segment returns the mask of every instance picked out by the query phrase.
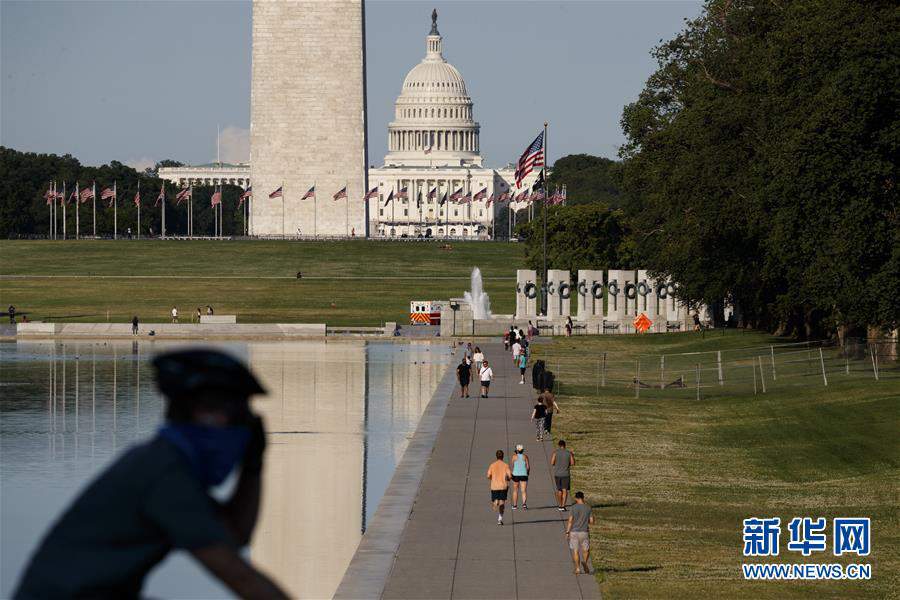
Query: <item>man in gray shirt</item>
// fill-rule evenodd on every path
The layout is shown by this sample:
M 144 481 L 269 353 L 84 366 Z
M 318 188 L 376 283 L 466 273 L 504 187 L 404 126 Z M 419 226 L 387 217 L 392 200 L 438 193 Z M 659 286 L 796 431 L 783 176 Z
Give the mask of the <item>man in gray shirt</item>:
M 574 453 L 566 449 L 566 443 L 563 439 L 558 441 L 558 449 L 554 451 L 551 457 L 551 463 L 556 486 L 556 498 L 558 505 L 558 511 L 563 512 L 567 510 L 566 507 L 567 498 L 570 487 L 570 467 L 575 465 Z
M 567 521 L 566 532 L 575 568 L 575 574 L 583 573 L 591 573 L 589 558 L 590 552 L 589 529 L 594 522 L 591 509 L 584 501 L 584 493 L 578 490 L 575 494 L 575 503 L 572 508 L 571 514 Z

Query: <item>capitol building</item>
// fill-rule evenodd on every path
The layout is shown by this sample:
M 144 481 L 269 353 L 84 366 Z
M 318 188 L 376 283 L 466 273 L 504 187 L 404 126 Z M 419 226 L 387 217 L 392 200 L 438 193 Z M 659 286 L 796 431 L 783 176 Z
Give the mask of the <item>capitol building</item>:
M 485 167 L 480 150 L 481 125 L 475 120 L 474 104 L 461 73 L 444 58 L 444 40 L 437 27 L 436 13 L 432 13 L 432 28 L 425 38 L 425 57 L 407 73 L 394 106 L 394 118 L 388 125 L 388 151 L 382 167 L 368 167 L 367 236 L 374 238 L 398 238 L 443 237 L 477 239 L 494 238 L 494 224 L 498 210 L 507 210 L 508 203 L 489 202 L 505 192 L 516 194 L 513 164 L 497 169 Z M 221 183 L 240 185 L 245 188 L 250 185 L 250 165 L 205 165 L 160 168 L 159 176 L 178 185 L 215 185 Z M 264 201 L 271 190 L 254 189 L 253 203 Z M 336 190 L 318 190 L 321 202 L 331 202 L 331 196 Z M 538 173 L 532 172 L 522 186 L 532 184 Z M 250 235 L 258 235 L 251 216 Z M 287 195 L 286 202 L 300 202 L 300 198 Z M 288 237 L 310 237 L 308 231 L 301 236 L 288 233 Z M 526 134 L 521 141 L 524 147 L 528 140 Z

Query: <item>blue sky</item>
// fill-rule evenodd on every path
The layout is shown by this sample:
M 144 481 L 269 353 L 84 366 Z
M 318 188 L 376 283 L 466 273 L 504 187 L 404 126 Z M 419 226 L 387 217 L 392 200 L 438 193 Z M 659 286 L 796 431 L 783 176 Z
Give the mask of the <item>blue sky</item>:
M 72 154 L 88 165 L 117 160 L 141 167 L 166 157 L 197 164 L 215 159 L 217 124 L 223 160 L 246 159 L 249 118 L 251 4 L 247 2 L 12 1 L 2 0 L 0 12 L 0 144 L 24 151 Z M 462 72 L 475 105 L 475 116 L 482 126 L 482 150 L 488 166 L 500 166 L 515 159 L 547 119 L 550 123 L 549 158 L 580 152 L 613 157 L 623 140 L 619 123 L 623 105 L 634 100 L 656 64 L 649 54 L 653 46 L 677 33 L 700 9 L 700 2 L 669 1 L 581 2 L 395 2 L 371 0 L 366 3 L 367 64 L 370 163 L 380 165 L 386 150 L 386 128 L 405 73 L 424 57 L 424 38 L 430 28 L 430 9 L 437 7 L 445 57 Z

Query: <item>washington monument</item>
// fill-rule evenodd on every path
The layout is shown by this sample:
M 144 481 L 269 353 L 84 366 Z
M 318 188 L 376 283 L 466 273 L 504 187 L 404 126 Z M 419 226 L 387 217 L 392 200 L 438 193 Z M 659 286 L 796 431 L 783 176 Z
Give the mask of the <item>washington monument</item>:
M 251 179 L 254 184 L 250 235 L 273 236 L 366 236 L 366 210 L 367 172 L 364 13 L 364 0 L 254 0 L 252 11 L 251 156 Z M 281 187 L 283 197 L 268 197 Z M 346 187 L 346 198 L 339 195 Z

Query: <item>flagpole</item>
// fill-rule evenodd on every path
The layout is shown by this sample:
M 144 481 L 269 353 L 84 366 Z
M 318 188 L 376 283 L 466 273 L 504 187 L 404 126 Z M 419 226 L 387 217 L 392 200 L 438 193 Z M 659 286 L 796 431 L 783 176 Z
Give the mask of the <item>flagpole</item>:
M 345 189 L 346 211 L 346 235 L 349 239 L 349 210 L 350 196 L 348 188 L 350 184 L 345 180 Z
M 188 235 L 191 240 L 193 236 L 193 216 L 192 203 L 193 199 L 192 192 L 192 182 L 189 187 L 190 187 L 189 202 L 189 208 L 188 231 Z
M 95 238 L 97 237 L 96 222 L 96 182 L 95 179 L 92 183 L 92 201 L 93 223 L 93 237 Z
M 80 239 L 80 198 L 76 193 L 76 240 Z M 64 181 L 64 199 L 66 195 L 66 187 Z M 76 191 L 77 189 L 77 181 L 76 183 Z
M 138 181 L 138 192 L 137 190 L 138 198 L 138 202 L 136 206 L 137 212 L 137 238 L 139 241 L 140 237 L 141 228 L 140 221 L 141 212 L 140 209 L 140 178 Z
M 285 239 L 285 198 L 284 181 L 282 181 L 281 191 L 282 191 L 281 195 L 282 199 L 282 239 Z
M 67 240 L 67 232 L 66 209 L 66 201 L 65 197 L 62 198 L 63 216 L 63 240 Z
M 56 204 L 57 200 L 56 189 L 56 182 L 55 180 L 50 183 L 52 198 L 51 203 L 52 225 L 52 239 L 57 239 L 57 208 Z
M 165 220 L 166 199 L 164 191 L 165 181 L 163 181 L 162 186 L 163 186 L 162 190 L 161 213 L 162 220 L 161 227 L 161 239 L 165 239 L 166 235 Z
M 51 198 L 51 202 L 47 203 L 49 214 L 49 220 L 48 239 L 53 240 L 53 227 L 54 223 L 53 216 L 53 210 L 55 202 L 55 191 L 52 190 L 53 186 L 51 181 L 48 188 L 44 199 Z
M 543 286 L 542 298 L 544 311 L 544 315 L 547 315 L 547 215 L 547 199 L 545 194 L 542 202 L 543 222 L 542 266 L 542 278 Z M 544 136 L 543 140 L 544 148 L 544 162 L 543 167 L 545 176 L 547 167 L 549 163 L 548 144 L 548 122 L 544 122 Z M 547 177 L 544 177 L 544 185 L 546 188 Z
M 317 239 L 317 194 L 314 189 L 313 196 L 314 204 L 314 239 Z M 314 188 L 317 184 L 317 182 L 314 182 Z
M 118 239 L 117 238 L 117 181 L 114 181 L 113 199 L 114 201 L 114 240 Z

